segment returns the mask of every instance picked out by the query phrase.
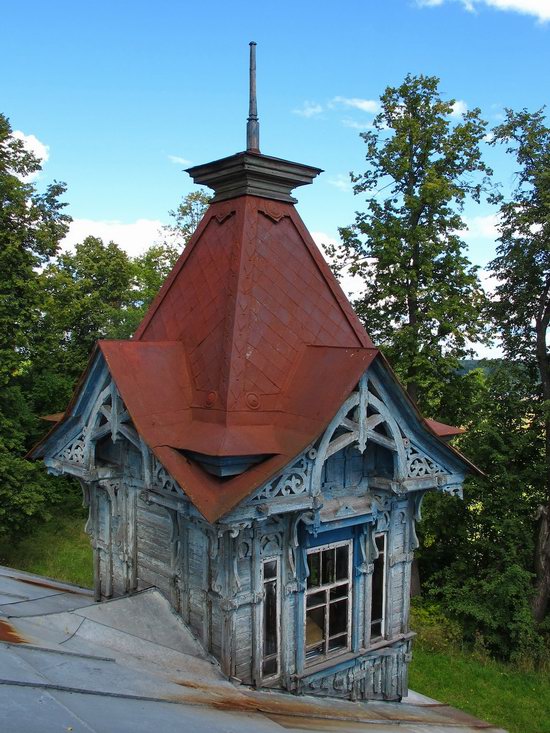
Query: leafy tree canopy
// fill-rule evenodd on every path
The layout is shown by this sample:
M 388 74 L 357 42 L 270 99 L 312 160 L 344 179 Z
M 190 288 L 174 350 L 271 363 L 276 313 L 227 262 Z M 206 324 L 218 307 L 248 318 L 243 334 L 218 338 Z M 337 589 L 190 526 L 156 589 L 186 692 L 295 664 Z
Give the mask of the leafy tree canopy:
M 45 305 L 44 294 L 40 286 L 39 271 L 56 253 L 61 239 L 67 231 L 69 219 L 63 212 L 64 203 L 60 199 L 66 188 L 60 183 L 52 183 L 41 194 L 29 180 L 29 175 L 40 170 L 40 161 L 25 149 L 22 141 L 14 138 L 8 119 L 0 113 L 0 534 L 16 531 L 28 522 L 29 518 L 44 513 L 55 496 L 55 484 L 50 477 L 45 476 L 40 466 L 25 461 L 23 457 L 28 447 L 27 437 L 36 420 L 29 407 L 19 383 L 21 375 L 28 367 L 33 330 L 40 319 Z
M 538 509 L 539 520 L 535 554 L 536 594 L 533 603 L 534 614 L 538 621 L 542 621 L 550 604 L 550 354 L 548 340 L 550 317 L 550 129 L 545 122 L 544 109 L 536 112 L 506 110 L 506 120 L 494 130 L 494 144 L 505 143 L 508 152 L 515 157 L 517 165 L 516 185 L 509 200 L 499 196 L 494 199 L 501 204 L 497 257 L 488 265 L 497 281 L 490 312 L 501 336 L 505 352 L 509 358 L 521 360 L 535 371 L 538 399 L 537 408 L 541 416 L 540 434 L 544 436 L 544 464 L 539 474 L 538 482 L 545 496 Z
M 201 220 L 211 200 L 211 196 L 202 189 L 197 189 L 183 197 L 176 209 L 169 212 L 173 220 L 173 223 L 164 227 L 164 231 L 171 244 L 181 249 L 185 247 Z
M 464 253 L 464 243 L 458 233 L 465 227 L 460 212 L 468 198 L 479 201 L 491 172 L 482 159 L 480 145 L 487 127 L 477 108 L 467 112 L 456 122 L 453 116 L 453 100 L 446 101 L 441 98 L 436 77 L 408 75 L 399 87 L 388 87 L 381 98 L 381 111 L 375 118 L 371 129 L 361 134 L 366 144 L 367 171 L 353 176 L 355 194 L 367 194 L 365 211 L 357 213 L 353 226 L 340 229 L 344 247 L 332 251 L 340 268 L 347 267 L 365 280 L 365 290 L 353 304 L 374 339 L 387 353 L 411 395 L 433 414 L 437 409 L 439 386 L 456 370 L 457 360 L 468 352 L 468 341 L 479 337 L 483 327 L 479 317 L 483 294 L 476 272 Z

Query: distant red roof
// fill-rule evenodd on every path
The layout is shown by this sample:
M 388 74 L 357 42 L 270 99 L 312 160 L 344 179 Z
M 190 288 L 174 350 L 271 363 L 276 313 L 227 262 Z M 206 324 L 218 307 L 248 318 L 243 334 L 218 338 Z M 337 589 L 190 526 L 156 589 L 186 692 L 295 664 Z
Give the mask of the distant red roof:
M 40 419 L 44 420 L 44 421 L 56 423 L 63 419 L 65 413 L 53 413 L 55 414 L 50 414 L 41 416 Z
M 424 418 L 424 420 L 430 429 L 437 435 L 442 438 L 448 438 L 466 432 L 464 428 L 457 427 L 451 426 L 441 422 L 428 418 Z
M 139 433 L 207 519 L 213 522 L 287 464 L 321 433 L 374 358 L 377 352 L 292 204 L 248 195 L 213 203 L 131 341 L 99 341 L 99 345 Z M 186 455 L 187 451 L 214 456 L 267 455 L 267 459 L 240 475 L 223 481 L 208 473 Z

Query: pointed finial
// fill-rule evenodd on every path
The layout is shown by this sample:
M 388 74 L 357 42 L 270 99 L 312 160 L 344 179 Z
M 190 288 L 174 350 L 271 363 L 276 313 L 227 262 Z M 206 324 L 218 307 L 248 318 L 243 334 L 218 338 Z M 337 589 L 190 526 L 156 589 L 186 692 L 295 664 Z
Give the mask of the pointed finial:
M 250 65 L 249 74 L 250 80 L 249 103 L 249 115 L 247 121 L 247 152 L 254 152 L 259 153 L 259 124 L 257 112 L 256 87 L 256 42 L 252 41 L 250 44 Z

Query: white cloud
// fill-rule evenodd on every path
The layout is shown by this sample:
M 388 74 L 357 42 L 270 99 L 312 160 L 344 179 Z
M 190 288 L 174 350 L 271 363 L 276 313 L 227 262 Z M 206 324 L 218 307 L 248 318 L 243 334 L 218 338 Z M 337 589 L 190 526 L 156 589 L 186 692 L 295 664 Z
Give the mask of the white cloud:
M 481 238 L 488 239 L 495 241 L 499 234 L 498 230 L 499 216 L 496 212 L 488 215 L 481 215 L 470 217 L 465 217 L 464 219 L 467 226 L 467 230 L 465 230 L 470 238 Z
M 480 2 L 500 10 L 518 12 L 524 14 L 535 16 L 538 20 L 542 22 L 550 20 L 550 0 L 470 0 L 473 7 Z
M 179 156 L 171 155 L 167 155 L 168 158 L 172 163 L 184 165 L 191 165 L 192 161 L 189 160 Z
M 160 233 L 163 222 L 158 220 L 140 219 L 132 223 L 125 223 L 118 221 L 100 221 L 88 219 L 74 219 L 70 225 L 68 234 L 61 242 L 62 250 L 72 250 L 76 244 L 83 241 L 87 236 L 94 236 L 100 238 L 105 242 L 114 241 L 131 256 L 141 255 L 151 245 L 162 240 Z
M 27 135 L 19 130 L 15 130 L 12 134 L 13 138 L 17 139 L 22 141 L 24 146 L 27 151 L 35 155 L 35 157 L 39 159 L 42 165 L 48 161 L 49 157 L 49 147 L 43 143 L 34 135 Z M 40 175 L 40 170 L 23 177 L 24 180 L 29 182 L 34 180 Z
M 315 116 L 319 114 L 323 111 L 323 107 L 318 103 L 309 101 L 305 101 L 301 108 L 292 110 L 294 114 L 308 118 Z
M 330 178 L 326 179 L 326 182 L 342 191 L 347 192 L 351 190 L 351 183 L 349 175 L 339 174 Z
M 469 216 L 463 217 L 466 225 L 465 229 L 457 233 L 465 241 L 468 247 L 468 257 L 474 264 L 485 267 L 488 262 L 494 258 L 496 251 L 497 239 L 499 235 L 498 227 L 499 223 L 499 217 L 497 213 L 483 214 L 485 215 Z
M 452 106 L 451 116 L 456 117 L 460 117 L 468 111 L 468 107 L 466 102 L 462 100 L 456 100 Z
M 550 0 L 458 0 L 468 12 L 475 12 L 480 5 L 488 6 L 498 10 L 516 12 L 532 16 L 541 22 L 545 22 L 550 20 Z M 447 0 L 417 0 L 418 7 L 432 7 L 441 5 Z
M 371 123 L 366 121 L 364 122 L 359 122 L 348 118 L 342 119 L 342 124 L 346 127 L 362 131 L 367 129 L 371 127 Z
M 376 114 L 379 110 L 379 103 L 377 100 L 373 100 L 358 98 L 348 98 L 340 96 L 335 96 L 331 102 L 331 106 L 337 105 L 341 105 L 359 110 L 367 113 Z

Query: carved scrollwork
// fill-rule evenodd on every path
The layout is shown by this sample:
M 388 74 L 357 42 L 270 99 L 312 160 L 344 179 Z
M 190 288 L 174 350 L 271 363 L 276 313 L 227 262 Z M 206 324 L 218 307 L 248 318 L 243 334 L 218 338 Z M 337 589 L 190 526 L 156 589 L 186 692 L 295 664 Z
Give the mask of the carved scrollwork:
M 462 485 L 452 484 L 454 485 L 447 485 L 443 487 L 443 492 L 448 494 L 448 495 L 457 497 L 463 500 L 463 489 Z
M 250 500 L 254 504 L 258 504 L 277 497 L 285 497 L 302 495 L 309 491 L 312 461 L 304 452 L 293 464 L 293 465 L 273 481 L 263 486 L 261 490 Z
M 387 512 L 391 511 L 393 497 L 388 493 L 372 493 L 372 498 L 373 504 L 379 512 Z
M 86 428 L 84 428 L 79 436 L 76 438 L 63 449 L 59 455 L 59 458 L 63 461 L 72 465 L 84 466 L 85 462 L 86 438 Z
M 407 476 L 413 478 L 419 478 L 427 476 L 442 474 L 446 473 L 445 469 L 440 465 L 430 458 L 418 448 L 408 441 L 405 441 L 407 466 Z
M 275 555 L 280 553 L 282 549 L 282 537 L 280 533 L 268 533 L 262 537 L 261 542 L 261 549 L 262 555 L 266 556 L 271 555 Z
M 179 486 L 166 470 L 160 462 L 153 458 L 152 484 L 155 488 L 169 494 L 176 494 L 181 493 L 179 487 Z

